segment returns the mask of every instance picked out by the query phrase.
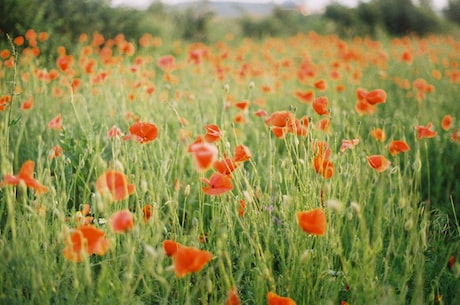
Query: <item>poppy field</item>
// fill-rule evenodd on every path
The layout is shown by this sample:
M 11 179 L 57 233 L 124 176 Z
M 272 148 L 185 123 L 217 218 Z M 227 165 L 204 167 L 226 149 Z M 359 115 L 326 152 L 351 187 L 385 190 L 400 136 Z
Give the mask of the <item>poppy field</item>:
M 32 30 L 3 42 L 0 54 L 0 304 L 342 304 L 454 304 L 460 297 L 460 226 L 458 221 L 460 193 L 460 127 L 459 86 L 460 40 L 452 36 L 406 37 L 378 41 L 367 38 L 342 39 L 312 32 L 287 38 L 243 39 L 229 35 L 212 44 L 171 41 L 146 34 L 138 41 L 128 41 L 122 34 L 110 39 L 97 33 L 83 34 L 73 49 L 53 46 L 53 36 Z

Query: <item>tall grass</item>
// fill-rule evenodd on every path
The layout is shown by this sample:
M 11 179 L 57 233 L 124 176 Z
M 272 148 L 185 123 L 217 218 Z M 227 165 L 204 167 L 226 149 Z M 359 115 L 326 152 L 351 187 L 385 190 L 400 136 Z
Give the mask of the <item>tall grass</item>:
M 125 39 L 106 40 L 102 49 L 84 41 L 66 52 L 74 57 L 67 71 L 58 65 L 42 66 L 42 57 L 27 54 L 28 46 L 18 47 L 17 62 L 7 63 L 10 57 L 3 59 L 0 88 L 2 96 L 18 93 L 1 113 L 1 174 L 16 174 L 26 160 L 35 160 L 35 178 L 50 189 L 42 196 L 22 184 L 0 188 L 0 283 L 0 304 L 224 304 L 230 289 L 235 286 L 243 304 L 266 304 L 269 290 L 291 298 L 300 304 L 453 304 L 460 297 L 458 199 L 459 143 L 451 138 L 458 126 L 458 109 L 456 105 L 459 40 L 452 37 L 415 38 L 379 42 L 363 39 L 343 41 L 334 36 L 320 36 L 313 33 L 283 39 L 223 41 L 215 45 L 199 45 L 201 60 L 197 65 L 190 59 L 192 46 L 182 42 L 151 46 L 139 46 L 134 54 L 124 53 Z M 233 148 L 242 143 L 251 150 L 252 158 L 238 167 L 232 174 L 234 189 L 219 196 L 206 195 L 201 188 L 214 170 L 198 174 L 187 148 L 208 124 L 217 124 L 224 134 L 216 144 L 220 157 L 233 155 Z M 77 215 L 85 203 L 90 205 L 94 225 L 104 231 L 111 245 L 107 254 L 86 256 L 79 263 L 66 260 L 62 254 L 68 234 L 79 225 Z M 199 272 L 178 278 L 172 268 L 173 261 L 163 253 L 162 242 L 168 239 L 213 253 L 213 259 Z M 298 118 L 306 115 L 309 119 L 307 137 L 288 133 L 281 140 L 255 111 L 261 109 L 269 113 L 288 109 Z M 136 187 L 136 193 L 113 204 L 96 190 L 95 181 L 109 169 L 121 170 Z M 107 132 L 114 124 L 126 135 L 135 117 L 158 125 L 159 137 L 146 145 L 121 137 L 109 138 Z M 305 234 L 297 224 L 296 212 L 324 207 L 328 228 L 324 237 Z M 316 126 L 321 117 L 309 105 L 296 99 L 295 90 L 310 90 L 329 99 L 331 127 L 327 133 Z M 357 88 L 385 89 L 388 100 L 371 115 L 359 115 L 355 109 Z M 314 146 L 319 141 L 328 142 L 335 171 L 329 180 L 313 170 Z M 124 234 L 113 233 L 108 224 L 112 213 L 127 208 L 134 214 L 134 228 Z M 381 153 L 391 161 L 391 167 L 380 174 L 370 167 L 365 157 Z M 439 135 L 430 139 L 417 139 L 416 126 L 432 122 Z M 387 144 L 394 139 L 406 140 L 411 150 L 391 157 Z M 175 57 L 176 67 L 169 78 L 157 63 L 161 57 L 170 54 Z M 420 95 L 414 84 L 415 79 L 423 79 L 435 89 Z M 354 150 L 339 151 L 343 139 L 360 139 Z M 376 141 L 368 132 L 381 127 L 388 136 L 384 142 Z M 49 130 L 48 122 L 61 113 L 63 130 Z M 448 113 L 455 118 L 449 132 L 441 128 L 441 118 Z M 306 61 L 314 76 L 299 78 L 301 63 Z M 151 203 L 153 216 L 144 223 L 142 208 Z M 245 99 L 250 101 L 249 111 L 241 112 L 234 104 Z M 32 96 L 35 101 L 32 110 L 21 110 L 21 103 Z M 51 159 L 48 152 L 57 144 L 64 149 L 62 154 Z M 328 83 L 325 92 L 314 88 L 314 82 L 322 78 Z M 401 61 L 401 54 L 408 49 L 413 57 L 412 63 Z M 45 77 L 53 68 L 58 71 L 56 80 Z M 244 217 L 240 215 L 240 199 L 246 202 Z M 238 113 L 247 120 L 243 124 L 234 120 Z M 337 79 L 329 77 L 333 70 L 341 74 Z M 72 89 L 73 80 L 80 79 L 81 85 Z M 440 70 L 441 76 L 435 78 L 432 70 Z M 457 262 L 449 264 L 452 255 Z

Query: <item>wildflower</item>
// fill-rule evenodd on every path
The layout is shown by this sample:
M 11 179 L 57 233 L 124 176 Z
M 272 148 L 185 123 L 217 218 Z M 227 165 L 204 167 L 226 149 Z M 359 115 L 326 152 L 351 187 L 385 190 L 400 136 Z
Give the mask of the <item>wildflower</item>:
M 326 231 L 326 215 L 322 208 L 317 208 L 312 210 L 299 212 L 297 213 L 297 217 L 299 225 L 303 231 L 309 234 L 318 235 L 324 235 Z
M 124 138 L 126 140 L 131 138 L 132 136 L 138 142 L 144 144 L 152 141 L 156 139 L 158 135 L 158 129 L 156 125 L 152 123 L 146 122 L 140 122 L 140 121 L 131 125 L 129 128 L 130 135 Z
M 177 251 L 180 245 L 180 244 L 171 240 L 165 240 L 163 243 L 163 248 L 167 256 L 171 257 L 176 254 Z
M 375 169 L 379 173 L 384 171 L 388 169 L 391 163 L 391 162 L 387 160 L 384 156 L 380 155 L 373 155 L 366 158 L 370 166 Z
M 63 115 L 59 114 L 51 120 L 48 124 L 48 128 L 54 130 L 61 131 L 62 129 L 62 116 Z
M 404 141 L 400 140 L 393 140 L 388 146 L 390 154 L 393 156 L 402 152 L 406 152 L 410 150 L 410 148 L 408 144 Z
M 121 130 L 115 125 L 114 125 L 108 130 L 107 134 L 108 138 L 117 138 L 121 136 L 122 134 Z
M 33 107 L 34 103 L 34 98 L 32 95 L 31 97 L 23 102 L 20 107 L 21 107 L 21 110 L 29 110 Z
M 142 209 L 144 222 L 147 223 L 148 221 L 151 217 L 152 216 L 153 208 L 151 204 L 146 204 Z
M 207 194 L 210 195 L 220 195 L 224 193 L 233 189 L 233 185 L 231 179 L 227 176 L 218 172 L 214 172 L 210 178 L 211 179 L 201 178 L 202 182 L 208 184 L 201 189 Z
M 382 89 L 374 89 L 366 94 L 365 97 L 366 101 L 371 105 L 374 105 L 387 102 L 386 101 L 386 92 Z
M 48 155 L 48 159 L 56 158 L 56 157 L 60 156 L 63 151 L 63 150 L 59 145 L 55 145 L 51 150 L 50 148 Z
M 382 142 L 384 142 L 386 139 L 386 135 L 384 131 L 380 128 L 376 128 L 376 129 L 370 131 L 370 135 L 376 140 Z
M 7 185 L 17 185 L 24 182 L 26 186 L 35 190 L 38 194 L 47 193 L 49 189 L 38 182 L 38 181 L 33 178 L 34 168 L 34 162 L 28 159 L 22 166 L 17 176 L 6 174 L 4 177 L 4 181 L 0 181 L 0 187 Z
M 222 134 L 222 133 L 217 125 L 213 124 L 210 124 L 205 126 L 206 131 L 205 138 L 206 142 L 211 143 L 212 143 L 219 140 Z
M 134 220 L 133 216 L 129 210 L 121 210 L 123 211 L 119 211 L 112 215 L 110 222 L 111 228 L 113 232 L 118 233 L 124 233 L 133 229 L 134 225 Z
M 328 117 L 322 119 L 317 122 L 317 126 L 318 130 L 320 130 L 326 133 L 328 133 L 331 125 L 330 120 Z
M 98 229 L 91 225 L 83 225 L 78 228 L 74 230 L 66 240 L 65 243 L 65 247 L 63 250 L 63 254 L 65 258 L 71 261 L 76 262 L 81 262 L 84 254 L 91 255 L 96 254 L 102 256 L 108 251 L 109 247 L 109 242 L 104 236 L 105 234 L 102 230 Z
M 340 152 L 343 152 L 348 149 L 353 149 L 358 143 L 359 145 L 360 140 L 359 139 L 355 139 L 349 140 L 344 139 L 343 141 L 342 139 L 342 143 L 340 148 Z
M 224 156 L 224 159 L 216 161 L 214 164 L 214 169 L 220 173 L 224 174 L 225 175 L 229 175 L 238 167 L 238 163 L 237 163 L 231 159 Z
M 191 247 L 184 246 L 176 242 L 168 240 L 163 243 L 163 247 L 165 251 L 166 255 L 172 257 L 174 262 L 174 269 L 178 277 L 182 277 L 188 274 L 193 272 L 197 272 L 201 271 L 208 262 L 212 259 L 212 255 L 210 252 L 193 248 Z
M 96 188 L 99 193 L 103 194 L 109 192 L 110 196 L 113 201 L 119 201 L 124 199 L 135 192 L 135 187 L 133 184 L 129 184 L 126 176 L 122 173 L 118 171 L 114 170 L 109 170 L 98 178 L 96 182 Z
M 316 113 L 320 115 L 328 115 L 329 113 L 327 106 L 328 108 L 328 101 L 327 97 L 322 96 L 317 98 L 313 101 L 312 106 Z
M 164 71 L 166 72 L 170 72 L 174 70 L 176 66 L 175 62 L 175 58 L 171 55 L 167 55 L 160 58 L 159 58 L 157 63 L 160 68 Z
M 227 301 L 226 299 L 225 305 L 239 305 L 241 304 L 235 287 L 233 287 L 229 290 L 228 294 Z
M 195 167 L 198 172 L 205 172 L 211 168 L 214 164 L 217 159 L 218 151 L 217 147 L 212 144 L 208 143 L 194 143 L 189 146 L 189 150 L 192 154 Z
M 309 103 L 313 100 L 314 96 L 314 91 L 312 90 L 308 90 L 305 92 L 299 91 L 301 90 L 296 90 L 295 92 L 295 96 L 301 101 L 299 102 L 305 103 Z
M 420 125 L 416 126 L 417 132 L 417 139 L 428 138 L 432 138 L 436 136 L 437 134 L 437 132 L 432 130 L 432 123 L 429 123 L 425 126 Z
M 332 162 L 328 160 L 321 157 L 314 157 L 313 160 L 313 166 L 316 172 L 323 176 L 324 178 L 329 179 L 333 176 L 334 170 L 334 166 Z
M 313 84 L 315 88 L 319 90 L 320 91 L 325 91 L 326 89 L 326 83 L 324 79 L 321 79 L 317 81 Z
M 267 299 L 268 305 L 296 305 L 296 302 L 292 299 L 288 297 L 282 297 L 271 291 L 267 294 Z
M 93 217 L 89 216 L 90 212 L 91 212 L 91 208 L 89 204 L 83 204 L 79 212 L 78 210 L 75 215 L 75 219 L 77 224 L 89 224 L 93 221 Z
M 442 118 L 442 122 L 441 125 L 443 129 L 443 130 L 447 131 L 451 128 L 452 120 L 452 116 L 450 115 L 446 115 Z
M 233 161 L 238 162 L 242 162 L 247 161 L 251 159 L 251 153 L 249 149 L 249 148 L 242 144 L 240 144 L 234 148 L 234 152 Z
M 295 118 L 294 114 L 288 111 L 276 111 L 271 114 L 268 120 L 268 124 L 273 127 L 286 127 L 291 125 L 295 123 Z
M 241 199 L 239 202 L 239 215 L 242 217 L 244 217 L 246 209 L 246 203 L 245 201 Z

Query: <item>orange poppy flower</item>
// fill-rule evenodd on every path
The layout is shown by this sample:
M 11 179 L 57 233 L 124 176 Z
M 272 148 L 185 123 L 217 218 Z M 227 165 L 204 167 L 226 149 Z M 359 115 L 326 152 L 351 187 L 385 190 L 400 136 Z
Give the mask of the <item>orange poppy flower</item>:
M 264 109 L 260 109 L 256 111 L 255 110 L 254 114 L 259 117 L 265 118 L 268 114 Z
M 388 169 L 391 163 L 391 162 L 381 155 L 373 155 L 366 158 L 370 166 L 376 170 L 378 172 L 382 172 Z
M 59 114 L 51 120 L 48 124 L 48 128 L 54 130 L 61 131 L 62 129 L 62 116 L 63 115 Z
M 124 233 L 133 229 L 134 225 L 134 220 L 133 216 L 129 210 L 121 210 L 112 215 L 110 222 L 111 228 L 113 232 L 118 233 Z
M 432 138 L 436 136 L 437 134 L 437 132 L 432 130 L 432 123 L 429 123 L 425 126 L 420 125 L 416 126 L 417 132 L 417 137 L 418 139 L 427 138 Z
M 364 114 L 370 115 L 376 112 L 376 108 L 375 106 L 370 104 L 364 99 L 358 99 L 358 100 L 356 103 L 355 107 L 356 113 L 357 111 L 359 115 L 366 115 Z
M 133 184 L 129 184 L 127 177 L 123 173 L 113 170 L 109 170 L 98 178 L 96 182 L 96 187 L 97 191 L 101 194 L 109 193 L 113 201 L 119 201 L 125 199 L 135 192 L 135 187 Z
M 443 129 L 443 130 L 447 131 L 451 128 L 452 120 L 452 116 L 450 115 L 446 115 L 442 118 L 442 122 L 441 125 Z
M 63 254 L 65 258 L 71 261 L 76 262 L 81 262 L 85 252 L 88 255 L 96 254 L 102 256 L 108 251 L 109 247 L 109 242 L 104 236 L 105 234 L 102 230 L 98 229 L 91 225 L 83 225 L 78 228 L 74 230 L 66 240 L 65 242 L 66 246 L 63 250 Z
M 389 151 L 392 156 L 393 156 L 402 152 L 406 152 L 410 150 L 410 148 L 408 144 L 404 141 L 400 140 L 393 140 L 389 145 Z
M 319 80 L 314 83 L 314 87 L 320 91 L 325 91 L 326 89 L 326 83 L 324 79 L 321 79 Z
M 334 170 L 334 166 L 332 162 L 328 160 L 321 157 L 317 157 L 313 158 L 313 164 L 315 171 L 325 178 L 329 179 L 333 176 Z
M 314 91 L 312 90 L 308 90 L 305 92 L 303 92 L 299 90 L 298 90 L 296 91 L 295 92 L 295 96 L 301 101 L 299 102 L 307 103 L 311 103 L 314 98 Z
M 207 143 L 212 143 L 219 140 L 222 134 L 222 133 L 218 126 L 214 124 L 209 124 L 205 126 L 206 132 L 205 136 L 204 137 Z
M 167 55 L 160 58 L 159 58 L 157 63 L 160 68 L 164 71 L 166 72 L 170 72 L 174 70 L 176 66 L 175 62 L 175 58 L 171 55 Z
M 219 160 L 214 163 L 214 168 L 216 171 L 225 175 L 229 175 L 238 167 L 238 163 L 231 159 L 226 157 L 225 157 L 221 160 Z
M 312 210 L 299 212 L 297 213 L 297 217 L 298 223 L 302 230 L 308 234 L 317 235 L 324 235 L 326 231 L 326 216 L 324 210 L 320 208 L 317 208 Z
M 296 305 L 296 302 L 292 299 L 288 297 L 282 297 L 271 291 L 267 294 L 267 299 L 268 305 Z
M 228 293 L 228 296 L 225 305 L 241 305 L 240 300 L 235 287 L 232 287 Z
M 115 125 L 114 125 L 108 130 L 107 134 L 108 138 L 119 138 L 122 134 L 121 130 Z
M 163 246 L 166 255 L 172 257 L 174 262 L 174 269 L 178 277 L 182 277 L 190 273 L 194 272 L 198 272 L 203 269 L 206 264 L 212 259 L 212 255 L 210 252 L 193 248 L 191 247 L 184 246 L 176 242 L 169 240 L 163 241 Z
M 318 130 L 320 130 L 326 133 L 329 133 L 329 130 L 331 125 L 330 120 L 330 118 L 326 117 L 321 119 L 317 122 L 317 126 Z
M 6 174 L 4 177 L 4 181 L 0 181 L 0 187 L 7 185 L 17 185 L 21 183 L 21 182 L 25 183 L 27 187 L 34 189 L 38 194 L 47 193 L 49 189 L 38 182 L 38 181 L 33 178 L 34 168 L 34 162 L 28 159 L 22 166 L 17 176 Z
M 325 160 L 328 159 L 329 159 L 331 151 L 327 142 L 321 141 L 316 141 L 315 143 L 314 141 L 313 148 L 315 157 L 319 157 Z
M 156 125 L 152 123 L 146 122 L 136 122 L 129 127 L 130 136 L 126 138 L 125 136 L 125 140 L 133 137 L 138 142 L 143 144 L 146 143 L 150 142 L 156 139 L 158 135 L 158 129 Z
M 218 172 L 214 172 L 210 178 L 211 179 L 201 178 L 202 182 L 208 184 L 201 189 L 207 194 L 210 195 L 220 195 L 233 189 L 233 185 L 231 179 L 227 176 Z
M 328 101 L 327 97 L 322 96 L 317 98 L 313 101 L 312 106 L 316 113 L 320 115 L 328 115 L 329 113 L 327 106 L 328 108 Z
M 247 100 L 242 100 L 244 101 L 240 101 L 235 103 L 235 107 L 241 110 L 242 111 L 246 111 L 248 108 L 250 104 L 251 103 Z
M 217 147 L 215 145 L 208 143 L 201 143 L 197 142 L 189 146 L 189 150 L 192 154 L 196 170 L 201 173 L 205 172 L 211 168 L 214 164 L 217 159 L 218 151 Z
M 251 153 L 249 149 L 249 148 L 242 144 L 240 144 L 234 148 L 234 152 L 233 161 L 238 162 L 242 162 L 247 161 L 251 159 Z
M 386 139 L 386 135 L 384 131 L 380 128 L 376 128 L 376 129 L 370 131 L 370 135 L 376 140 L 382 142 L 384 142 Z
M 308 126 L 309 122 L 308 117 L 304 116 L 304 117 L 300 119 L 296 119 L 294 124 L 288 128 L 288 131 L 294 133 L 298 136 L 306 137 L 308 133 Z
M 63 150 L 59 145 L 55 145 L 51 150 L 50 148 L 48 155 L 48 159 L 56 158 L 60 156 L 63 151 Z
M 239 215 L 242 217 L 244 217 L 245 212 L 246 208 L 246 203 L 245 201 L 241 199 L 239 202 L 240 206 L 239 207 Z
M 359 139 L 355 139 L 349 140 L 344 139 L 343 141 L 342 139 L 342 145 L 341 143 L 340 151 L 343 152 L 348 149 L 352 149 L 360 142 Z
M 174 256 L 177 252 L 178 249 L 181 245 L 178 243 L 174 241 L 170 240 L 165 240 L 163 243 L 163 248 L 165 252 L 166 255 L 170 257 Z
M 144 222 L 147 223 L 148 221 L 151 217 L 153 212 L 153 208 L 151 204 L 146 204 L 142 209 Z
M 295 115 L 292 113 L 288 111 L 276 111 L 271 114 L 267 122 L 270 126 L 277 127 L 286 127 L 291 125 L 295 123 Z
M 368 103 L 372 105 L 374 105 L 387 102 L 386 101 L 386 92 L 382 89 L 374 89 L 366 94 L 365 98 Z
M 33 107 L 34 103 L 34 98 L 32 95 L 31 97 L 23 102 L 20 107 L 21 107 L 21 110 L 29 110 Z

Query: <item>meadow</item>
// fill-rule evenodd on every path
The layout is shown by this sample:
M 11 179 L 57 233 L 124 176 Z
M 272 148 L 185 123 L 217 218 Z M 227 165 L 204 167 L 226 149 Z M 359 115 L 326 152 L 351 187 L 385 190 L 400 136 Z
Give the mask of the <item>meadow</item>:
M 97 33 L 80 35 L 80 41 L 71 49 L 53 47 L 53 36 L 29 30 L 24 35 L 3 41 L 0 58 L 0 304 L 342 304 L 455 304 L 460 298 L 460 226 L 458 221 L 460 193 L 460 139 L 459 126 L 460 40 L 452 36 L 404 37 L 378 41 L 367 38 L 341 39 L 333 35 L 320 35 L 312 32 L 285 38 L 243 39 L 229 35 L 212 44 L 168 40 L 146 34 L 138 41 L 127 41 L 122 34 L 110 39 Z

